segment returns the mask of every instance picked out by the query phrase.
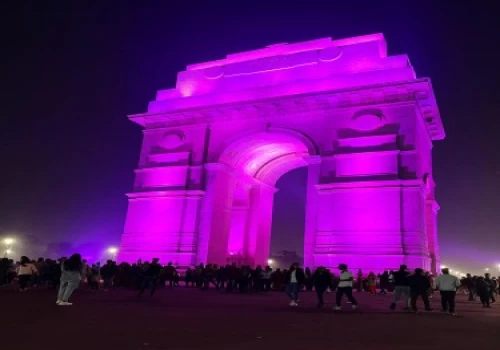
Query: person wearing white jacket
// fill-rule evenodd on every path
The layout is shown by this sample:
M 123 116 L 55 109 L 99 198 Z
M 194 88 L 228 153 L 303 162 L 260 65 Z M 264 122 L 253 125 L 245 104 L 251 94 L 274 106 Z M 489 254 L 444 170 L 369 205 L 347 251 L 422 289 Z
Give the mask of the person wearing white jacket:
M 22 256 L 18 270 L 18 277 L 20 290 L 21 292 L 25 292 L 29 290 L 28 285 L 33 276 L 34 275 L 38 273 L 38 272 L 34 264 L 32 263 L 31 262 L 29 258 L 25 256 Z
M 440 290 L 441 298 L 442 311 L 450 314 L 455 315 L 455 305 L 456 289 L 460 286 L 460 282 L 458 278 L 449 274 L 449 270 L 447 268 L 443 268 L 442 271 L 443 274 L 437 277 L 435 281 L 436 289 Z

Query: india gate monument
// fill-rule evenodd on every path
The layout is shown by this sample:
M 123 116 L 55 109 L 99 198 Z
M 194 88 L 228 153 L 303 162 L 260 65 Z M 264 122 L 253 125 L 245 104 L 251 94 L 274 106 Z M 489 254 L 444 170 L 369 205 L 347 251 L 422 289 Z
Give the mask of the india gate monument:
M 220 60 L 189 65 L 178 74 L 175 88 L 159 91 L 145 113 L 129 116 L 130 120 L 142 126 L 144 136 L 133 191 L 127 194 L 129 205 L 118 260 L 132 262 L 158 257 L 162 263 L 172 262 L 179 266 L 192 266 L 200 263 L 266 265 L 270 252 L 273 200 L 278 179 L 286 173 L 299 167 L 307 167 L 307 187 L 303 254 L 305 266 L 334 268 L 345 262 L 351 269 L 378 272 L 397 268 L 402 264 L 436 272 L 440 264 L 437 225 L 438 205 L 436 201 L 432 167 L 433 140 L 442 140 L 445 136 L 430 79 L 417 77 L 407 55 L 388 56 L 386 42 L 382 33 L 337 40 L 327 38 L 298 43 L 280 43 L 252 51 L 230 54 Z

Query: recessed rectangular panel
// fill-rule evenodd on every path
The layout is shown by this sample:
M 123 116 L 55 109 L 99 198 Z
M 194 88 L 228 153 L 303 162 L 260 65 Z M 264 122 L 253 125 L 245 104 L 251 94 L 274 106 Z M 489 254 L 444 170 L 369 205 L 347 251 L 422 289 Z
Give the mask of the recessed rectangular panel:
M 366 176 L 375 175 L 398 175 L 398 157 L 399 151 L 381 151 L 379 152 L 369 152 L 337 155 L 335 156 L 336 162 L 336 176 L 339 177 Z

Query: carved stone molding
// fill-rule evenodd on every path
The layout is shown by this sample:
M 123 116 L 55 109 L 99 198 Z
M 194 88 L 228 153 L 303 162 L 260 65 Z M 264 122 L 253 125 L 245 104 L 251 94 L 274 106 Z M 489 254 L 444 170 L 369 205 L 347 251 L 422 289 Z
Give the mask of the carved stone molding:
M 277 115 L 303 113 L 314 113 L 318 112 L 325 113 L 344 108 L 372 107 L 398 103 L 415 103 L 433 139 L 444 139 L 444 131 L 434 97 L 432 93 L 432 88 L 428 79 L 420 79 L 415 81 L 396 84 L 363 88 L 353 91 L 336 91 L 281 97 L 238 103 L 186 109 L 175 112 L 153 114 L 149 113 L 128 116 L 131 120 L 150 129 L 154 128 L 225 122 L 236 120 L 268 118 Z

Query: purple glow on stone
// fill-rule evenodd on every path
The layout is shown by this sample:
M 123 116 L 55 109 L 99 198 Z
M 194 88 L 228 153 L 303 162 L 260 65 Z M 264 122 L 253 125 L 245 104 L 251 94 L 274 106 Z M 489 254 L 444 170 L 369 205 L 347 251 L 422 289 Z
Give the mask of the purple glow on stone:
M 445 137 L 429 79 L 417 79 L 406 55 L 388 57 L 385 39 L 380 33 L 361 37 L 337 40 L 328 38 L 293 44 L 278 44 L 250 52 L 231 54 L 222 60 L 192 65 L 178 75 L 176 88 L 158 92 L 156 100 L 150 103 L 147 113 L 129 117 L 146 129 L 133 193 L 129 193 L 129 207 L 119 255 L 121 261 L 149 260 L 154 257 L 183 266 L 205 263 L 266 264 L 269 257 L 272 214 L 275 184 L 282 175 L 298 167 L 308 167 L 304 241 L 304 259 L 307 266 L 326 266 L 334 269 L 339 263 L 347 263 L 351 268 L 377 272 L 404 264 L 436 271 L 439 266 L 439 249 L 437 239 L 437 204 L 434 197 L 434 184 L 430 175 L 424 184 L 424 174 L 432 174 L 431 142 Z

